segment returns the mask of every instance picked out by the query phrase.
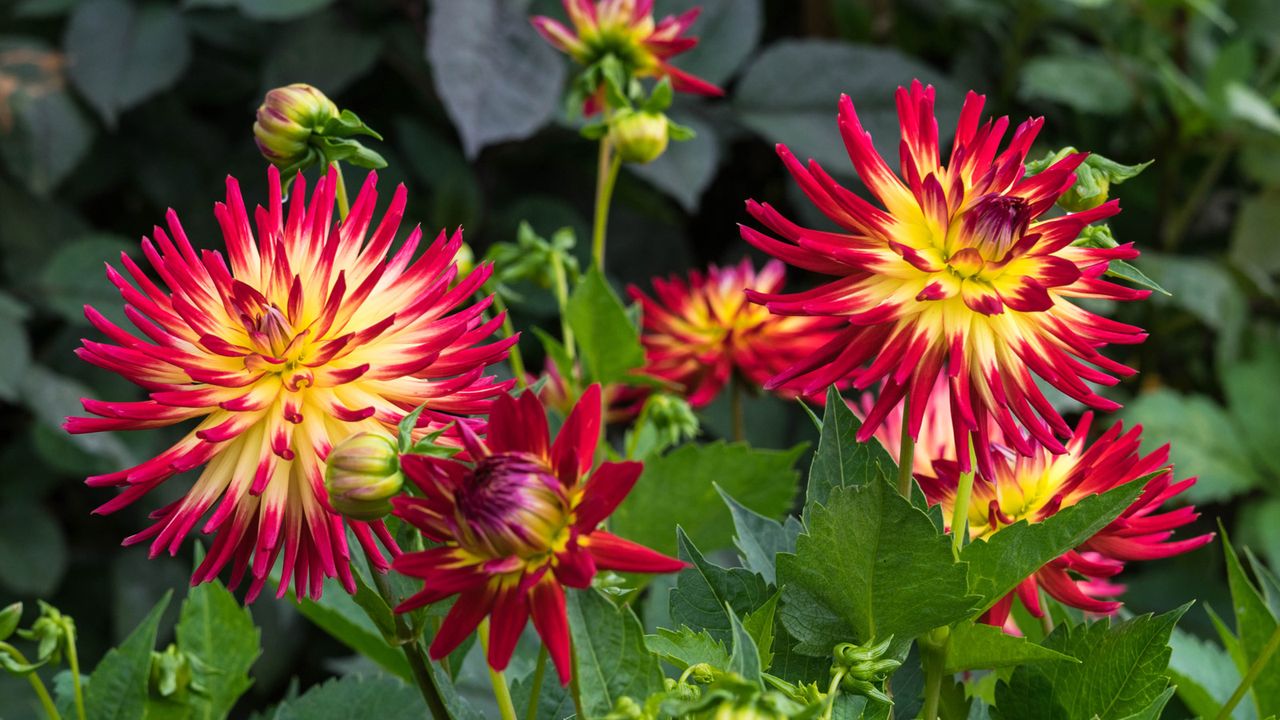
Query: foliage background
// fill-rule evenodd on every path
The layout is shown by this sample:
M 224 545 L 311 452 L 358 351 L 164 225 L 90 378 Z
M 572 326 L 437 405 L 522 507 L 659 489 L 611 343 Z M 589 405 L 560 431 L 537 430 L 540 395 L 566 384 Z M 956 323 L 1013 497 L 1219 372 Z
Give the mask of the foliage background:
M 527 14 L 563 14 L 555 0 L 183 0 L 25 0 L 0 3 L 0 486 L 0 600 L 46 598 L 76 617 L 89 665 L 136 624 L 166 589 L 185 585 L 191 555 L 147 561 L 144 548 L 119 549 L 119 539 L 140 529 L 158 497 L 106 519 L 89 515 L 108 496 L 82 487 L 82 477 L 135 462 L 162 447 L 162 433 L 68 438 L 57 427 L 83 394 L 122 397 L 137 391 L 77 360 L 72 351 L 89 329 L 81 309 L 86 302 L 118 317 L 120 301 L 102 274 L 102 262 L 129 251 L 172 206 L 199 247 L 220 244 L 211 210 L 227 173 L 239 177 L 250 199 L 264 197 L 265 172 L 250 135 L 253 113 L 266 89 L 291 82 L 311 82 L 385 134 L 377 148 L 391 163 L 379 178 L 385 193 L 402 181 L 410 190 L 409 217 L 431 231 L 462 225 L 478 255 L 491 242 L 510 239 L 526 217 L 542 234 L 570 225 L 585 239 L 594 179 L 594 146 L 578 137 L 559 99 L 568 68 L 527 26 Z M 1276 280 L 1280 262 L 1280 6 L 1270 0 L 702 0 L 701 44 L 676 64 L 729 88 L 723 100 L 679 99 L 671 114 L 700 133 L 652 165 L 624 170 L 612 217 L 608 266 L 619 284 L 740 257 L 748 251 L 735 232 L 747 197 L 773 202 L 794 217 L 821 224 L 785 175 L 770 146 L 781 140 L 855 186 L 834 122 L 838 93 L 850 93 L 885 157 L 897 157 L 893 89 L 917 77 L 937 85 L 944 143 L 966 88 L 986 93 L 991 113 L 1048 117 L 1034 156 L 1069 143 L 1129 164 L 1154 159 L 1153 167 L 1115 192 L 1126 210 L 1112 224 L 1117 238 L 1142 248 L 1141 268 L 1173 294 L 1113 311 L 1151 331 L 1147 344 L 1114 355 L 1140 368 L 1140 376 L 1108 392 L 1128 405 L 1125 417 L 1146 423 L 1149 446 L 1171 440 L 1179 475 L 1201 475 L 1192 498 L 1275 565 L 1280 565 L 1280 353 Z M 287 603 L 263 600 L 251 608 L 265 647 L 244 712 L 333 674 L 360 667 L 345 648 L 315 630 Z M 1218 548 L 1130 569 L 1128 603 L 1134 611 L 1168 610 L 1191 598 L 1226 609 Z M 812 427 L 796 407 L 761 397 L 748 403 L 752 444 L 781 450 L 813 437 Z M 0 718 L 28 718 L 25 685 L 4 676 L 0 681 Z M 519 326 L 550 322 L 552 299 L 532 291 L 515 312 Z M 708 437 L 726 434 L 726 409 L 712 406 L 703 417 Z M 684 10 L 690 0 L 657 0 L 659 13 Z M 1183 627 L 1204 630 L 1204 613 L 1190 612 Z M 178 497 L 182 478 L 158 494 Z

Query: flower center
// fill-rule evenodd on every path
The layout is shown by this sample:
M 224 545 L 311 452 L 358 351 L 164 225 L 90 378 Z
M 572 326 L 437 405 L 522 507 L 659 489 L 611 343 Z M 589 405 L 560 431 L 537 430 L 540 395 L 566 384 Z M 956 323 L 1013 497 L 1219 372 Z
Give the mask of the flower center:
M 468 550 L 494 559 L 516 557 L 527 561 L 543 559 L 561 542 L 569 524 L 569 500 L 560 482 L 542 460 L 526 453 L 511 452 L 492 455 L 481 460 L 472 472 L 457 500 L 458 524 L 461 531 L 461 542 Z
M 1024 198 L 993 193 L 981 198 L 965 215 L 963 221 L 963 231 L 968 247 L 976 248 L 986 261 L 1002 261 L 1009 251 L 1025 234 L 1031 218 L 1030 205 Z

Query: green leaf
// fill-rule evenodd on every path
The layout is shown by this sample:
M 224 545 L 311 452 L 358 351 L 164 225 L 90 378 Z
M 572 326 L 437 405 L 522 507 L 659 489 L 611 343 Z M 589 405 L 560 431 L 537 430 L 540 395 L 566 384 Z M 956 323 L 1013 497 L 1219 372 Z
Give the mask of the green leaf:
M 378 35 L 359 31 L 358 26 L 332 12 L 317 14 L 291 26 L 287 33 L 282 33 L 270 46 L 262 72 L 261 89 L 263 93 L 273 88 L 297 82 L 309 83 L 334 98 L 373 69 L 384 43 Z M 263 0 L 264 5 L 272 0 Z
M 734 523 L 734 541 L 745 567 L 759 574 L 771 585 L 776 583 L 776 554 L 782 552 L 794 552 L 796 539 L 802 530 L 801 523 L 789 514 L 782 523 L 747 508 L 717 486 L 718 491 L 729 509 Z
M 772 651 L 777 623 L 777 607 L 782 594 L 780 590 L 775 592 L 762 606 L 746 614 L 742 621 L 743 625 L 758 649 L 760 666 L 763 670 L 767 670 L 771 665 L 773 657 Z
M 15 594 L 49 596 L 56 590 L 66 570 L 68 561 L 66 541 L 60 525 L 56 518 L 43 506 L 23 501 L 0 503 L 0 582 Z
M 1280 272 L 1280 250 L 1275 241 L 1275 228 L 1280 227 L 1280 192 L 1273 190 L 1247 198 L 1243 201 L 1235 217 L 1228 256 L 1234 266 L 1265 290 L 1274 294 L 1276 288 L 1273 276 Z M 1273 170 L 1280 169 L 1280 162 L 1273 160 L 1266 165 Z M 1259 153 L 1240 153 L 1242 159 Z M 1272 183 L 1280 186 L 1280 179 Z
M 1191 712 L 1203 718 L 1214 718 L 1239 684 L 1241 677 L 1229 655 L 1221 648 L 1209 641 L 1175 628 L 1170 639 L 1172 651 L 1169 667 L 1170 676 L 1177 689 L 1178 696 Z M 1239 706 L 1232 717 L 1242 717 L 1242 711 Z
M 721 158 L 718 134 L 714 125 L 700 118 L 677 112 L 672 118 L 689 127 L 685 128 L 673 123 L 670 128 L 670 137 L 674 140 L 682 140 L 682 130 L 688 130 L 696 135 L 696 141 L 671 143 L 658 159 L 644 164 L 627 164 L 627 169 L 650 183 L 677 201 L 687 211 L 696 211 L 704 191 L 715 177 Z
M 997 686 L 995 717 L 1010 720 L 1028 718 L 1043 720 L 1114 720 L 1141 716 L 1166 693 L 1169 680 L 1166 670 L 1171 652 L 1168 645 L 1170 633 L 1189 605 L 1158 616 L 1143 615 L 1112 626 L 1106 621 L 1074 626 L 1060 625 L 1044 642 L 1045 647 L 1076 657 L 1081 663 L 1030 664 L 1018 667 L 1009 680 Z
M 719 499 L 716 483 L 745 506 L 765 516 L 781 516 L 792 506 L 798 475 L 792 467 L 805 448 L 800 445 L 785 451 L 756 449 L 745 445 L 718 442 L 704 445 L 686 444 L 660 457 L 648 459 L 643 472 L 635 487 L 611 518 L 611 531 L 669 555 L 676 551 L 675 526 L 681 525 L 699 547 L 716 550 L 730 545 L 734 526 L 730 509 Z
M 682 528 L 677 530 L 678 544 L 678 557 L 692 566 L 678 573 L 676 585 L 670 592 L 671 619 L 695 630 L 706 630 L 716 639 L 727 644 L 732 642 L 733 626 L 726 605 L 736 613 L 744 615 L 755 612 L 771 599 L 768 587 L 759 575 L 741 568 L 723 568 L 707 560 Z
M 1255 467 L 1267 468 L 1272 477 L 1280 476 L 1280 456 L 1275 451 L 1280 445 L 1280 428 L 1274 421 L 1276 407 L 1280 406 L 1280 348 L 1269 346 L 1248 360 L 1226 367 L 1221 374 L 1221 383 L 1236 433 L 1248 447 Z
M 388 645 L 380 631 L 350 595 L 335 586 L 327 588 L 319 601 L 304 599 L 298 601 L 291 590 L 286 594 L 291 602 L 296 602 L 298 611 L 334 638 L 373 661 L 386 670 L 407 681 L 412 681 L 412 673 L 401 651 Z
M 23 604 L 20 602 L 15 602 L 0 610 L 0 641 L 7 640 L 14 632 L 20 623 L 23 609 Z
M 467 156 L 474 157 L 486 146 L 501 141 L 521 139 L 530 136 L 551 119 L 558 106 L 566 68 L 555 51 L 540 38 L 529 23 L 520 4 L 497 0 L 473 0 L 468 2 L 433 3 L 430 11 L 426 52 L 440 98 L 459 133 Z
M 270 21 L 290 20 L 302 17 L 333 3 L 334 0 L 211 0 L 225 4 L 236 4 L 244 15 L 257 20 Z
M 760 653 L 751 635 L 742 624 L 737 615 L 730 606 L 726 605 L 725 610 L 730 620 L 732 639 L 731 643 L 732 649 L 729 663 L 726 669 L 752 682 L 761 683 L 761 670 L 762 672 Z
M 1175 693 L 1176 687 L 1169 687 L 1145 708 L 1135 713 L 1125 716 L 1123 720 L 1159 720 L 1161 717 L 1166 706 Z
M 171 593 L 166 593 L 141 623 L 119 646 L 110 650 L 91 674 L 85 696 L 86 714 L 95 720 L 134 720 L 143 717 L 147 701 L 152 652 L 155 646 L 159 622 L 171 598 Z
M 0 292 L 0 343 L 6 350 L 0 357 L 0 399 L 12 401 L 18 398 L 30 365 L 30 346 L 24 321 L 28 314 L 26 307 L 6 293 Z
M 1236 277 L 1219 261 L 1203 257 L 1174 256 L 1145 251 L 1142 257 L 1142 265 L 1147 272 L 1159 279 L 1171 296 L 1154 295 L 1150 300 L 1159 307 L 1174 306 L 1186 312 L 1217 332 L 1216 358 L 1223 365 L 1231 364 L 1238 354 L 1247 320 L 1247 300 Z M 1200 502 L 1200 500 L 1188 497 L 1189 501 Z
M 585 591 L 574 590 L 567 594 L 567 607 L 576 660 L 576 671 L 584 711 L 588 717 L 598 717 L 609 712 L 620 697 L 645 698 L 664 689 L 662 673 L 657 658 L 646 649 L 643 629 L 630 607 L 617 608 L 602 592 L 590 589 Z
M 285 701 L 276 708 L 272 720 L 347 720 L 351 718 L 376 718 L 380 720 L 420 720 L 427 715 L 425 704 L 417 689 L 396 679 L 384 676 L 347 675 L 313 687 L 296 699 Z
M 84 96 L 109 126 L 114 128 L 119 114 L 176 83 L 186 69 L 191 50 L 183 20 L 176 7 L 158 2 L 136 4 L 123 0 L 88 0 L 77 5 L 67 24 L 64 40 L 71 82 Z
M 197 661 L 193 663 L 194 680 L 204 688 L 204 692 L 191 694 L 189 702 L 195 711 L 194 717 L 204 720 L 216 720 L 227 716 L 239 697 L 253 684 L 247 673 L 261 653 L 260 634 L 249 611 L 217 580 L 192 586 L 182 607 L 176 630 L 178 647 Z
M 1227 113 L 1234 119 L 1273 136 L 1280 136 L 1280 113 L 1265 96 L 1243 82 L 1232 82 L 1227 85 L 1225 96 Z
M 1046 100 L 1062 104 L 1084 113 L 1107 115 L 1119 115 L 1133 104 L 1133 95 L 1128 82 L 1113 61 L 1099 54 L 1075 53 L 1044 56 L 1028 61 L 1022 68 L 1018 96 L 1027 101 Z M 1089 88 L 1088 92 L 1079 92 L 1078 88 Z
M 861 443 L 855 438 L 861 423 L 834 386 L 828 389 L 819 444 L 811 465 L 806 494 L 806 517 L 813 504 L 825 504 L 832 489 L 840 487 L 857 487 L 871 482 L 878 477 L 888 479 L 896 477 L 897 464 L 877 441 Z
M 94 128 L 85 115 L 66 92 L 56 90 L 22 97 L 11 96 L 10 103 L 13 107 L 14 120 L 8 134 L 0 133 L 0 152 L 10 170 L 36 195 L 47 196 L 85 157 L 93 141 Z
M 104 264 L 109 262 L 117 266 L 122 252 L 132 250 L 137 256 L 137 245 L 115 235 L 92 234 L 72 240 L 57 250 L 37 276 L 37 287 L 43 300 L 65 321 L 78 326 L 85 326 L 89 324 L 85 316 L 85 305 L 92 306 L 118 325 L 127 326 L 127 317 L 120 308 L 121 300 L 119 292 L 109 281 L 104 271 Z
M 904 642 L 932 628 L 950 624 L 971 614 L 978 598 L 967 594 L 965 566 L 954 561 L 950 542 L 925 515 L 892 490 L 885 481 L 873 481 L 856 488 L 833 489 L 825 506 L 813 506 L 805 533 L 798 538 L 796 553 L 778 556 L 778 583 L 783 589 L 781 617 L 788 630 L 799 642 L 798 651 L 818 655 L 828 655 L 836 643 L 879 641 L 892 635 Z
M 699 663 L 705 663 L 717 668 L 728 668 L 730 661 L 730 654 L 724 643 L 714 638 L 705 630 L 695 631 L 682 625 L 677 631 L 659 627 L 656 634 L 645 636 L 645 643 L 648 650 L 680 670 Z
M 1250 667 L 1260 656 L 1264 648 L 1278 631 L 1278 621 L 1260 591 L 1249 578 L 1236 553 L 1224 528 L 1220 528 L 1223 547 L 1227 565 L 1228 584 L 1230 589 L 1235 617 L 1235 631 L 1245 666 Z M 1275 653 L 1264 666 L 1254 682 L 1251 692 L 1258 716 L 1264 718 L 1280 714 L 1280 653 Z
M 785 40 L 773 43 L 750 63 L 737 84 L 732 106 L 744 124 L 772 142 L 785 142 L 800 159 L 811 157 L 824 164 L 826 171 L 846 175 L 853 171 L 836 123 L 837 102 L 842 92 L 852 97 L 864 128 L 872 134 L 877 150 L 886 158 L 898 158 L 900 133 L 894 94 L 905 79 L 916 78 L 935 85 L 942 143 L 948 142 L 958 114 L 963 95 L 958 87 L 941 73 L 899 50 L 830 40 Z M 873 67 L 875 71 L 856 72 Z
M 1123 260 L 1111 260 L 1105 275 L 1125 280 L 1139 287 L 1152 290 L 1167 295 L 1172 294 L 1132 264 Z
M 1036 662 L 1059 662 L 1079 663 L 1074 657 L 1032 642 L 1023 637 L 1017 637 L 1006 634 L 1002 628 L 966 620 L 952 627 L 950 642 L 945 663 L 945 672 L 949 674 L 978 669 L 991 669 L 1009 667 Z
M 1050 561 L 1075 548 L 1111 522 L 1133 503 L 1150 479 L 1144 476 L 1099 495 L 1091 496 L 1036 523 L 1019 522 L 1002 528 L 984 540 L 976 540 L 967 545 L 961 553 L 961 559 L 969 563 L 970 590 L 981 598 L 981 610 L 985 610 L 1014 589 L 1017 585 Z
M 570 298 L 565 313 L 574 332 L 584 367 L 590 381 L 604 383 L 624 381 L 630 372 L 644 365 L 644 349 L 640 343 L 638 331 L 629 318 L 623 304 L 598 269 L 593 266 L 584 276 Z
M 1143 451 L 1149 452 L 1166 443 L 1170 443 L 1170 458 L 1180 476 L 1198 476 L 1200 480 L 1183 494 L 1187 502 L 1201 503 L 1221 501 L 1246 491 L 1263 481 L 1262 473 L 1249 461 L 1251 454 L 1247 436 L 1242 436 L 1231 416 L 1211 398 L 1197 394 L 1181 394 L 1171 389 L 1161 388 L 1141 395 L 1125 408 L 1121 416 L 1130 424 L 1141 424 L 1144 428 Z M 1261 434 L 1265 429 L 1253 431 Z

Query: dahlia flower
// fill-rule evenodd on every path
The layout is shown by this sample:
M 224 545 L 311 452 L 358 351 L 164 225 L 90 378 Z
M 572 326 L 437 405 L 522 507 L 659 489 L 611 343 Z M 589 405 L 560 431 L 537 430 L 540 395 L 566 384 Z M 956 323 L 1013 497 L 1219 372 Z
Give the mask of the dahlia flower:
M 657 22 L 653 15 L 653 0 L 562 0 L 573 29 L 549 17 L 537 16 L 530 20 L 538 32 L 554 47 L 567 54 L 580 64 L 589 67 L 611 54 L 619 61 L 628 77 L 669 77 L 674 90 L 709 96 L 723 95 L 721 88 L 672 66 L 669 59 L 696 46 L 698 38 L 682 36 L 699 16 L 700 8 L 695 7 L 678 16 L 668 16 Z M 599 97 L 587 101 L 587 114 L 599 110 Z
M 597 529 L 632 489 L 642 470 L 641 462 L 604 462 L 592 471 L 601 426 L 601 390 L 596 384 L 587 389 L 551 443 L 543 406 L 533 393 L 525 392 L 517 399 L 505 395 L 494 403 L 486 441 L 479 440 L 466 426 L 460 426 L 464 446 L 472 462 L 415 455 L 402 456 L 402 467 L 423 496 L 394 498 L 395 515 L 418 529 L 439 547 L 399 556 L 392 565 L 397 572 L 425 580 L 422 591 L 405 600 L 396 610 L 401 613 L 459 595 L 428 650 L 433 659 L 443 658 L 469 636 L 486 616 L 491 619 L 487 662 L 498 671 L 506 668 L 520 634 L 530 617 L 565 685 L 571 676 L 570 639 L 563 587 L 587 588 L 598 569 L 632 572 L 674 572 L 684 567 L 681 562 Z
M 928 395 L 937 377 L 945 374 L 958 447 L 971 435 L 980 467 L 989 475 L 993 466 L 990 429 L 999 427 L 1010 446 L 1026 456 L 1037 452 L 1036 443 L 1061 454 L 1072 431 L 1036 386 L 1035 376 L 1096 410 L 1113 410 L 1119 405 L 1098 395 L 1087 383 L 1110 385 L 1135 371 L 1100 354 L 1106 343 L 1138 343 L 1146 337 L 1140 329 L 1101 317 L 1070 302 L 1074 298 L 1137 300 L 1149 292 L 1116 285 L 1102 278 L 1111 260 L 1134 258 L 1139 253 L 1129 244 L 1109 249 L 1071 245 L 1086 225 L 1119 212 L 1115 200 L 1084 212 L 1049 218 L 1042 217 L 1070 187 L 1085 153 L 1071 154 L 1033 177 L 1024 177 L 1024 158 L 1044 120 L 1028 119 L 1015 130 L 1004 152 L 998 152 L 1008 118 L 979 123 L 984 97 L 970 92 L 962 109 L 949 161 L 941 165 L 932 89 L 916 82 L 896 94 L 902 133 L 900 178 L 874 149 L 848 96 L 840 99 L 839 126 L 855 170 L 881 205 L 869 202 L 838 184 L 814 160 L 802 165 L 782 144 L 778 154 L 811 201 L 842 229 L 838 232 L 812 230 L 793 224 L 768 205 L 749 201 L 747 209 L 773 236 L 744 226 L 741 234 L 750 243 L 791 264 L 836 278 L 814 289 L 789 295 L 762 288 L 749 295 L 776 314 L 841 318 L 847 325 L 828 343 L 804 357 L 769 382 L 773 386 L 798 382 L 807 393 L 847 378 L 858 389 L 881 387 L 859 436 L 864 442 L 889 413 L 910 394 L 909 434 L 918 437 Z M 966 468 L 970 462 L 967 451 L 958 459 Z
M 769 261 L 758 273 L 748 258 L 731 267 L 710 266 L 706 273 L 694 270 L 686 278 L 653 279 L 654 298 L 633 286 L 629 288 L 630 295 L 642 305 L 643 330 L 641 338 L 646 350 L 647 362 L 643 372 L 680 386 L 692 406 L 701 407 L 710 403 L 735 373 L 756 385 L 764 385 L 781 372 L 826 345 L 839 321 L 820 318 L 778 316 L 747 300 L 748 287 L 771 293 L 780 291 L 785 281 L 785 269 L 781 261 Z
M 1118 421 L 1092 444 L 1086 444 L 1093 413 L 1085 413 L 1066 444 L 1067 453 L 1057 455 L 1041 447 L 1028 457 L 1009 450 L 997 428 L 991 431 L 995 448 L 993 472 L 975 476 L 968 512 L 969 538 L 985 539 L 1017 521 L 1038 522 L 1095 494 L 1099 494 L 1139 478 L 1150 476 L 1141 494 L 1118 518 L 1074 549 L 1049 562 L 989 610 L 984 620 L 995 625 L 1004 625 L 1009 617 L 1015 595 L 1034 617 L 1043 617 L 1039 588 L 1062 603 L 1096 614 L 1113 614 L 1122 604 L 1114 599 L 1126 588 L 1112 581 L 1128 562 L 1166 558 L 1196 549 L 1213 539 L 1213 533 L 1172 541 L 1173 532 L 1199 517 L 1194 507 L 1184 506 L 1161 513 L 1161 506 L 1194 484 L 1195 478 L 1174 482 L 1168 444 L 1145 456 L 1140 454 L 1141 425 L 1125 430 Z M 947 403 L 930 402 L 915 455 L 914 474 L 930 503 L 942 505 L 944 519 L 950 520 L 961 473 L 949 427 L 951 418 Z M 900 409 L 878 427 L 876 436 L 890 453 L 896 452 Z M 938 383 L 933 394 L 942 396 L 949 391 L 945 383 Z
M 125 313 L 140 334 L 121 328 L 89 306 L 86 317 L 110 342 L 84 340 L 78 356 L 142 386 L 148 399 L 128 402 L 81 401 L 92 417 L 69 417 L 65 427 L 72 433 L 158 428 L 194 420 L 187 434 L 159 455 L 135 467 L 88 478 L 90 487 L 122 487 L 124 491 L 94 511 L 103 515 L 132 504 L 176 474 L 202 468 L 182 498 L 152 513 L 153 525 L 124 541 L 128 545 L 150 540 L 151 555 L 175 553 L 195 526 L 215 537 L 192 582 L 208 581 L 230 564 L 232 586 L 250 574 L 249 599 L 258 595 L 278 557 L 283 557 L 280 594 L 292 579 L 298 596 L 320 597 L 324 578 L 336 577 L 353 593 L 346 528 L 385 570 L 375 535 L 392 555 L 399 552 L 382 522 L 345 521 L 327 505 L 324 460 L 332 447 L 354 433 L 391 431 L 407 412 L 425 404 L 419 434 L 453 423 L 469 432 L 483 430 L 479 422 L 461 416 L 486 412 L 493 396 L 504 394 L 509 386 L 483 374 L 484 367 L 503 358 L 511 340 L 480 346 L 502 320 L 481 318 L 488 302 L 465 304 L 491 272 L 484 266 L 451 288 L 461 235 L 440 236 L 414 261 L 422 236 L 416 228 L 390 260 L 385 259 L 405 209 L 405 188 L 398 187 L 386 214 L 369 235 L 376 201 L 376 176 L 371 172 L 345 221 L 332 225 L 337 177 L 333 171 L 320 180 L 308 203 L 304 177 L 297 177 L 286 209 L 278 171 L 270 168 L 270 202 L 256 210 L 252 226 L 235 179 L 227 178 L 227 203 L 214 206 L 226 243 L 226 252 L 194 249 L 172 210 L 166 226 L 142 241 L 142 252 L 165 289 L 127 255 L 120 256 L 125 274 L 108 265 L 107 275 L 125 300 Z

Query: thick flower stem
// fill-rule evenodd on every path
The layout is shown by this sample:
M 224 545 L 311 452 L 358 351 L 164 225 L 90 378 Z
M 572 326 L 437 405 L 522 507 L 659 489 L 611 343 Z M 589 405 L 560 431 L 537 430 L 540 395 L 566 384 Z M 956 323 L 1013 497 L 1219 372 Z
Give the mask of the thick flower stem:
M 39 700 L 44 711 L 49 720 L 61 720 L 61 717 L 45 685 L 37 673 L 33 671 L 26 674 L 27 678 Z M 9 643 L 0 642 L 0 651 L 8 655 L 21 665 L 31 665 L 26 657 Z
M 900 450 L 898 458 L 898 488 L 901 495 L 910 501 L 913 476 L 914 441 L 910 432 L 910 396 L 908 393 L 903 402 L 903 413 L 900 440 Z
M 561 339 L 567 354 L 571 361 L 576 357 L 574 337 L 572 329 L 567 317 L 567 309 L 569 297 L 568 282 L 563 262 L 558 256 L 553 264 L 554 291 L 558 306 L 562 335 Z
M 954 554 L 958 557 L 968 531 L 967 527 L 968 513 L 976 471 L 972 450 L 972 438 L 966 434 L 966 439 L 964 452 L 970 454 L 970 471 L 961 473 L 951 520 L 951 529 Z
M 735 372 L 731 375 L 729 392 L 731 421 L 732 427 L 732 437 L 734 442 L 746 442 L 745 414 L 743 403 L 744 385 L 739 375 Z
M 925 677 L 924 704 L 921 717 L 925 720 L 937 720 L 942 684 L 945 677 L 945 662 L 950 642 L 950 629 L 944 626 L 930 631 L 918 639 L 918 645 Z
M 621 157 L 612 152 L 612 145 L 609 139 L 606 137 L 601 139 L 599 149 L 592 243 L 592 263 L 603 274 L 604 270 L 605 246 L 609 209 L 612 195 L 621 164 Z
M 572 635 L 570 641 L 570 656 L 571 660 L 570 691 L 574 705 L 576 718 L 586 718 L 582 702 L 579 682 L 576 643 L 572 642 Z
M 366 550 L 366 557 L 369 561 L 370 571 L 375 587 L 381 597 L 393 611 L 395 629 L 398 641 L 409 665 L 415 681 L 434 720 L 450 720 L 451 716 L 436 685 L 434 675 L 426 664 L 420 642 L 406 622 L 403 616 L 394 613 L 394 609 L 399 602 L 385 575 L 374 569 L 372 560 Z
M 820 720 L 831 720 L 835 703 L 839 693 L 840 685 L 845 675 L 845 670 L 839 670 L 833 677 L 829 685 L 826 700 L 826 706 Z
M 539 699 L 549 653 L 544 643 L 540 648 L 534 671 L 532 678 L 532 685 L 526 713 L 527 720 L 537 720 Z
M 1261 674 L 1264 668 L 1280 648 L 1280 625 L 1278 625 L 1249 668 L 1236 689 L 1217 714 L 1214 720 L 1229 720 L 1234 709 L 1238 705 Z
M 489 675 L 502 720 L 516 720 L 517 717 L 504 673 L 488 666 Z M 480 624 L 478 632 L 482 649 L 487 657 L 489 644 L 489 621 L 486 617 Z

